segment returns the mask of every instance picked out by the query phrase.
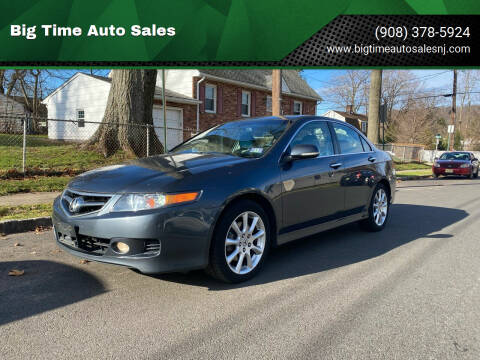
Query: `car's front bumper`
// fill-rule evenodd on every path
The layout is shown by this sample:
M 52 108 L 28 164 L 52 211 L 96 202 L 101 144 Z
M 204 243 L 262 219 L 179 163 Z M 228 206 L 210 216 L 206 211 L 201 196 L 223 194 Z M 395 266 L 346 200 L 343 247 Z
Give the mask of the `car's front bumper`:
M 90 260 L 127 266 L 138 270 L 144 273 L 157 273 L 183 271 L 206 267 L 208 259 L 209 240 L 218 209 L 206 209 L 199 207 L 197 203 L 192 204 L 136 213 L 107 213 L 102 215 L 92 214 L 81 216 L 71 216 L 66 213 L 57 198 L 54 203 L 52 219 L 55 239 L 60 247 L 73 255 Z M 121 239 L 136 250 L 133 255 L 127 254 L 123 255 L 115 252 L 111 246 L 113 242 Z M 86 240 L 91 244 L 102 243 L 102 251 L 91 251 L 90 247 L 84 247 Z M 152 251 L 141 250 L 147 244 L 158 244 Z
M 470 175 L 472 170 L 468 167 L 469 168 L 451 168 L 433 167 L 433 173 L 436 175 Z

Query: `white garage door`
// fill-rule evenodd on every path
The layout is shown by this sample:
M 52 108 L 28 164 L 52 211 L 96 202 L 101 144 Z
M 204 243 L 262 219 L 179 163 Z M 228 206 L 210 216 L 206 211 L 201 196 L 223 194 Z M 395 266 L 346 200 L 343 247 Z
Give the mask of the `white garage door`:
M 183 113 L 181 109 L 169 108 L 168 105 L 166 110 L 167 124 L 167 149 L 171 149 L 183 141 Z M 155 127 L 155 132 L 157 136 L 160 140 L 163 145 L 164 141 L 164 132 L 163 109 L 160 107 L 154 106 L 153 111 L 153 123 Z

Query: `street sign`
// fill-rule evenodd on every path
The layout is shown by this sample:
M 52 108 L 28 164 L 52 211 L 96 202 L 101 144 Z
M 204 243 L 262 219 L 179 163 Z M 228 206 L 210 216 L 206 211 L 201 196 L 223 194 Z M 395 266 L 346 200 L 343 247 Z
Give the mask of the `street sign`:
M 450 134 L 454 133 L 454 125 L 448 125 L 448 133 Z

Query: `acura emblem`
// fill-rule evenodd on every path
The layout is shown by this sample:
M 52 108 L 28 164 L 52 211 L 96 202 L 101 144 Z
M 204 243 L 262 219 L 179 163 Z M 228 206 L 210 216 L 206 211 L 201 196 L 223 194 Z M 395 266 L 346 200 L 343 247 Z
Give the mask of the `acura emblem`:
M 84 205 L 84 201 L 82 197 L 76 197 L 78 198 L 74 198 L 69 205 L 69 209 L 72 213 L 76 213 L 80 211 L 80 210 Z

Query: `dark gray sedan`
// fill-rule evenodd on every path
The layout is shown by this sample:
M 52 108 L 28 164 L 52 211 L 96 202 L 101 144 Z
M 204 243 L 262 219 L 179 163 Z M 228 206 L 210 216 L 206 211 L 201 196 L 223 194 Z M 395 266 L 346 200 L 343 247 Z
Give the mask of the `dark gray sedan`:
M 53 221 L 55 237 L 60 247 L 77 256 L 91 260 L 128 266 L 144 273 L 184 271 L 203 268 L 216 278 L 229 282 L 243 281 L 256 274 L 266 260 L 270 248 L 297 239 L 345 224 L 358 221 L 366 230 L 379 231 L 386 227 L 395 191 L 395 176 L 391 156 L 377 149 L 355 128 L 344 122 L 317 116 L 290 116 L 285 118 L 269 117 L 228 122 L 206 131 L 180 145 L 165 155 L 151 157 L 87 172 L 73 179 L 60 197 L 54 201 Z

